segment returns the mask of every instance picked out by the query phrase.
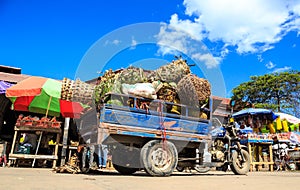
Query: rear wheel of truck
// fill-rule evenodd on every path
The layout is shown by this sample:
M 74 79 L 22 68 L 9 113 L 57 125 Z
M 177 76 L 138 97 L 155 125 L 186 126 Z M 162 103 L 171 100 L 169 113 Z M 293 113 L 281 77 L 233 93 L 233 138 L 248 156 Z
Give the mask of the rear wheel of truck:
M 177 150 L 174 144 L 168 141 L 155 140 L 151 140 L 143 146 L 141 152 L 140 156 L 146 172 L 150 175 L 153 176 L 167 176 L 171 175 L 175 168 L 176 168 L 178 160 L 178 155 Z
M 237 154 L 239 153 L 236 151 L 233 152 L 232 157 L 232 164 L 230 166 L 231 170 L 237 175 L 244 175 L 248 173 L 250 169 L 250 158 L 249 154 L 246 150 L 242 149 L 241 150 L 241 154 Z M 242 160 L 242 156 L 241 155 L 242 153 L 245 160 L 245 161 Z
M 114 150 L 113 151 L 112 158 L 112 162 L 113 166 L 120 174 L 129 175 L 134 173 L 140 169 L 141 168 L 140 163 L 139 157 L 140 151 L 135 148 L 134 148 L 130 150 L 130 148 L 126 146 L 121 145 Z
M 130 175 L 136 172 L 137 171 L 139 170 L 137 168 L 133 168 L 121 166 L 114 164 L 113 163 L 113 167 L 121 174 L 126 175 Z
M 202 173 L 207 173 L 209 170 L 210 172 L 210 169 L 212 168 L 203 166 L 197 165 L 195 166 L 194 167 L 194 168 L 197 172 Z

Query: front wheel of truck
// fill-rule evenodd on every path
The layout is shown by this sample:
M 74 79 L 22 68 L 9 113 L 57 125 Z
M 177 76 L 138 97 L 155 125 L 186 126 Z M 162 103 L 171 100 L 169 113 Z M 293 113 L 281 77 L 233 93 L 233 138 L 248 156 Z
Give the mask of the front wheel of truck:
M 172 142 L 166 141 L 155 140 L 151 140 L 142 147 L 140 156 L 146 172 L 150 175 L 153 176 L 170 176 L 176 167 L 177 166 L 178 158 L 177 150 L 175 146 Z

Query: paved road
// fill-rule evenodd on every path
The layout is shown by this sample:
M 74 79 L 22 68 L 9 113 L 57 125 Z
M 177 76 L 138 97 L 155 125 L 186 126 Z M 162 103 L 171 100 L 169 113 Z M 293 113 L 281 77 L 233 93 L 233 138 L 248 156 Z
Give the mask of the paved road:
M 245 176 L 238 176 L 234 175 L 230 172 L 224 172 L 212 171 L 205 174 L 200 174 L 195 172 L 189 173 L 175 173 L 169 177 L 151 177 L 142 172 L 136 174 L 132 176 L 122 176 L 115 172 L 99 172 L 95 174 L 69 174 L 53 173 L 51 169 L 29 168 L 0 168 L 0 189 L 3 190 L 87 190 L 91 189 L 96 190 L 132 190 L 136 189 L 141 190 L 192 190 L 196 189 L 203 190 L 253 190 L 259 189 L 268 190 L 298 190 L 300 185 L 300 172 L 252 172 Z

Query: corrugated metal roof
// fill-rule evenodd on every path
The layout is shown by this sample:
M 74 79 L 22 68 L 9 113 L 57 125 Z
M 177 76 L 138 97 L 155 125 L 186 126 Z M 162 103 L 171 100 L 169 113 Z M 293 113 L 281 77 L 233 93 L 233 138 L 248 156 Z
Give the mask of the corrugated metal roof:
M 29 75 L 19 74 L 15 74 L 0 72 L 0 80 L 1 80 L 12 83 L 17 83 L 31 76 Z
M 230 100 L 232 99 L 228 98 L 225 98 L 216 96 L 212 96 L 212 99 L 221 100 L 222 100 L 221 104 L 229 105 L 230 104 Z

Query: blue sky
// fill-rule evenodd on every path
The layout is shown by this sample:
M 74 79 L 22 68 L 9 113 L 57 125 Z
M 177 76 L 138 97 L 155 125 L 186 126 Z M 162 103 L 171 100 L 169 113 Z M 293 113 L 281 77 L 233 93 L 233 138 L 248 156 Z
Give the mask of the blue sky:
M 35 75 L 58 79 L 66 77 L 73 79 L 78 77 L 85 80 L 98 76 L 102 69 L 125 67 L 132 64 L 149 68 L 156 68 L 172 60 L 174 55 L 181 55 L 191 63 L 195 62 L 197 66 L 192 68 L 193 72 L 212 81 L 214 95 L 229 97 L 231 89 L 243 82 L 248 81 L 250 76 L 288 70 L 300 70 L 300 1 L 264 0 L 266 1 L 252 0 L 241 1 L 237 0 L 213 0 L 209 1 L 185 0 L 160 1 L 156 0 L 142 1 L 135 0 L 121 1 L 117 0 L 105 1 L 54 0 L 48 1 L 26 0 L 0 0 L 0 65 L 20 67 L 23 74 Z M 94 60 L 89 62 L 91 56 L 95 56 Z M 106 56 L 106 63 L 102 62 Z

